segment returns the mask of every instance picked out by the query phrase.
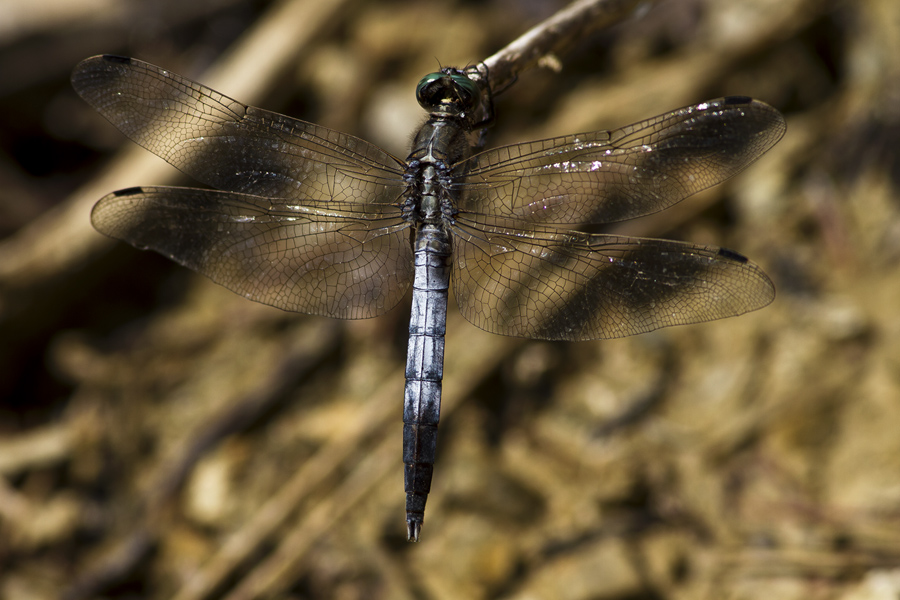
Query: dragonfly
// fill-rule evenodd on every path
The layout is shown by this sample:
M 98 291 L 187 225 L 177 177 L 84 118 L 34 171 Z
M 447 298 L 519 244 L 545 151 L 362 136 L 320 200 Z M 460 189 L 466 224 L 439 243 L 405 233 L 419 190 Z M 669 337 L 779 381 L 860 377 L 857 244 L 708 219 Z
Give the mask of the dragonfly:
M 418 541 L 433 474 L 442 387 L 445 326 L 450 288 L 465 320 L 490 333 L 534 339 L 575 341 L 618 338 L 670 326 L 715 320 L 757 310 L 774 300 L 775 286 L 758 266 L 738 252 L 719 247 L 585 231 L 585 225 L 613 223 L 657 212 L 737 174 L 771 148 L 785 133 L 785 121 L 779 111 L 760 101 L 736 95 L 700 103 L 614 130 L 589 132 L 481 150 L 485 128 L 493 120 L 493 97 L 484 69 L 446 67 L 421 79 L 415 96 L 427 115 L 405 160 L 353 135 L 244 104 L 172 72 L 132 58 L 102 55 L 79 62 L 72 75 L 74 90 L 127 137 L 212 189 L 148 186 L 115 191 L 99 200 L 91 212 L 92 223 L 99 232 L 142 249 L 152 249 L 249 299 L 291 311 L 344 319 L 371 318 L 393 309 L 412 290 L 403 415 L 403 456 L 408 540 Z

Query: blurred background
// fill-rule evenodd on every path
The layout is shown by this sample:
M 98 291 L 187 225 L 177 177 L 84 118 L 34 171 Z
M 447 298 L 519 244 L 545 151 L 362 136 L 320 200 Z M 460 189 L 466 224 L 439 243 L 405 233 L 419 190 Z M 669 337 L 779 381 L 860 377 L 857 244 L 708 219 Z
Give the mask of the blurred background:
M 103 238 L 89 226 L 90 207 L 109 191 L 138 185 L 191 183 L 171 167 L 128 141 L 74 94 L 67 79 L 77 61 L 99 52 L 134 56 L 190 77 L 236 99 L 358 135 L 402 157 L 423 116 L 412 93 L 419 78 L 441 66 L 481 61 L 566 4 L 550 0 L 290 1 L 4 0 L 0 28 L 0 598 L 240 598 L 879 599 L 900 598 L 900 4 L 893 0 L 661 0 L 616 26 L 579 41 L 557 71 L 532 69 L 498 99 L 490 146 L 622 125 L 721 95 L 752 95 L 782 110 L 789 126 L 785 139 L 746 172 L 663 213 L 621 225 L 619 232 L 733 247 L 764 267 L 779 289 L 775 303 L 750 315 L 616 340 L 581 343 L 534 342 L 489 335 L 465 322 L 450 304 L 439 457 L 420 543 L 405 542 L 401 407 L 409 302 L 378 319 L 348 322 L 291 314 L 250 302 L 161 257 Z

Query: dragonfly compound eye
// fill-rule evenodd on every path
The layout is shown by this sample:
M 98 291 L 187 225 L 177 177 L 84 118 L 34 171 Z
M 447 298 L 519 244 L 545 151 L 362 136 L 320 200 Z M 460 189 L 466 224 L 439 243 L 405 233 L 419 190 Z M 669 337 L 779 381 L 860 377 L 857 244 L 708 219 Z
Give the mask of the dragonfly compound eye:
M 453 82 L 457 97 L 461 103 L 464 110 L 470 110 L 474 108 L 480 96 L 480 91 L 477 84 L 464 75 L 452 75 L 451 78 Z
M 441 73 L 431 73 L 423 78 L 416 87 L 416 98 L 421 107 L 430 112 L 434 110 L 440 106 L 446 95 L 446 86 L 443 80 L 445 76 Z
M 474 109 L 478 104 L 481 91 L 477 84 L 464 75 L 456 73 L 442 72 L 429 74 L 420 81 L 416 89 L 416 98 L 420 105 L 429 112 L 441 112 L 449 114 L 464 114 Z

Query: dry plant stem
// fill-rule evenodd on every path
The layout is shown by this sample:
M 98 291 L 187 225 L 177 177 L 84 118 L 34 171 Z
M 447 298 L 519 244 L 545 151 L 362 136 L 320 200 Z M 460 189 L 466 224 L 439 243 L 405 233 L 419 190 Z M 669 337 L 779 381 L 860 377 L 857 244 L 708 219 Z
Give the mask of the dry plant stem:
M 384 387 L 390 394 L 381 394 L 384 398 L 372 398 L 372 415 L 382 423 L 386 423 L 385 434 L 368 456 L 383 457 L 379 460 L 369 460 L 356 464 L 353 471 L 331 498 L 301 516 L 299 521 L 282 540 L 272 555 L 255 567 L 227 598 L 231 600 L 241 600 L 263 597 L 277 597 L 288 588 L 316 539 L 332 530 L 355 505 L 366 497 L 387 477 L 401 468 L 395 435 L 397 427 L 393 423 L 396 413 L 395 401 L 402 390 L 398 380 L 396 386 L 392 378 Z M 452 413 L 483 379 L 489 376 L 511 350 L 521 344 L 521 340 L 491 335 L 475 352 L 457 354 L 447 361 L 447 373 L 461 382 L 445 392 L 442 402 L 442 413 L 445 418 Z M 466 347 L 465 337 L 470 333 L 463 327 L 453 329 L 453 335 L 448 335 L 448 347 L 460 349 Z M 344 442 L 340 441 L 320 450 L 318 454 L 326 457 L 343 451 Z M 295 507 L 301 498 L 282 497 L 284 502 L 291 502 L 290 507 Z M 358 448 L 353 448 L 346 458 L 356 459 Z M 367 419 L 363 418 L 358 420 L 363 428 L 369 425 Z M 243 548 L 244 553 L 252 552 L 255 548 Z M 191 597 L 180 597 L 176 600 L 186 600 Z
M 539 64 L 557 65 L 559 58 L 591 33 L 612 25 L 630 16 L 639 5 L 650 5 L 653 0 L 579 0 L 537 25 L 501 50 L 482 62 L 488 69 L 489 82 L 492 90 L 501 92 L 513 82 L 520 72 Z
M 381 442 L 336 489 L 332 497 L 337 498 L 337 503 L 327 498 L 304 513 L 297 524 L 292 525 L 274 553 L 270 555 L 258 565 L 226 596 L 224 600 L 251 600 L 257 598 L 278 597 L 288 587 L 307 554 L 319 538 L 334 529 L 341 517 L 363 500 L 387 477 L 397 469 L 396 444 L 392 435 L 386 435 Z
M 225 579 L 231 576 L 231 572 L 264 542 L 282 528 L 301 500 L 323 483 L 338 468 L 358 452 L 360 446 L 373 429 L 383 428 L 396 414 L 396 407 L 393 402 L 402 392 L 402 381 L 391 379 L 376 389 L 364 411 L 356 415 L 338 442 L 323 447 L 312 457 L 300 465 L 293 477 L 281 487 L 273 497 L 255 513 L 254 517 L 225 541 L 218 552 L 206 564 L 200 572 L 196 573 L 176 595 L 175 600 L 203 599 Z
M 76 581 L 66 594 L 66 600 L 94 597 L 110 584 L 127 574 L 157 543 L 160 531 L 164 526 L 164 511 L 200 459 L 223 438 L 232 433 L 243 430 L 282 399 L 296 384 L 319 364 L 322 357 L 334 351 L 339 342 L 338 327 L 320 328 L 313 345 L 287 352 L 280 365 L 276 365 L 271 376 L 253 393 L 213 417 L 210 421 L 185 437 L 184 447 L 175 453 L 176 457 L 158 476 L 147 501 L 146 518 L 127 538 L 117 543 L 107 558 Z
M 98 597 L 105 588 L 112 584 L 125 578 L 134 569 L 135 565 L 144 559 L 157 543 L 156 535 L 143 526 L 139 526 L 125 539 L 116 543 L 98 567 L 79 577 L 61 596 L 62 600 L 78 600 Z
M 233 593 L 235 598 L 258 597 L 284 588 L 291 574 L 304 559 L 305 554 L 319 536 L 326 534 L 349 511 L 387 476 L 399 469 L 400 463 L 396 450 L 395 428 L 390 426 L 396 417 L 396 400 L 402 393 L 402 379 L 388 378 L 372 395 L 362 412 L 358 413 L 339 439 L 319 449 L 315 456 L 306 461 L 272 499 L 259 509 L 254 517 L 226 540 L 219 551 L 175 596 L 175 600 L 198 600 L 206 597 L 215 589 L 264 542 L 285 528 L 285 524 L 305 497 L 322 485 L 334 471 L 356 457 L 366 438 L 376 429 L 384 434 L 369 454 L 388 458 L 355 466 L 351 476 L 322 504 L 303 514 L 272 555 L 250 572 Z M 519 340 L 491 335 L 488 343 L 478 347 L 477 351 L 448 358 L 447 374 L 465 382 L 447 391 L 443 400 L 442 412 L 447 417 L 482 379 L 488 375 Z M 448 337 L 448 346 L 459 348 L 465 347 L 464 328 L 456 328 Z M 377 470 L 382 476 L 374 476 L 369 472 Z
M 0 476 L 3 476 L 49 465 L 57 464 L 65 460 L 70 456 L 79 437 L 84 434 L 84 424 L 80 421 L 67 420 L 63 422 L 41 427 L 20 435 L 6 437 L 0 441 Z

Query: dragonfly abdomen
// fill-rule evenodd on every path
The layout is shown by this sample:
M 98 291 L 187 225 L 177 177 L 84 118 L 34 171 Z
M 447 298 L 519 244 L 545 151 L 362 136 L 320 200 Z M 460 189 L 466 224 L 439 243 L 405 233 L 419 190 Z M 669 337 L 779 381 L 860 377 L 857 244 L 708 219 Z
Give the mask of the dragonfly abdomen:
M 447 235 L 439 224 L 421 224 L 416 236 L 415 259 L 415 271 L 407 357 L 404 414 L 403 446 L 408 539 L 412 541 L 417 540 L 423 519 L 425 505 L 430 488 L 436 451 L 437 428 L 439 420 L 443 369 L 444 345 L 450 270 L 449 261 L 450 247 Z

